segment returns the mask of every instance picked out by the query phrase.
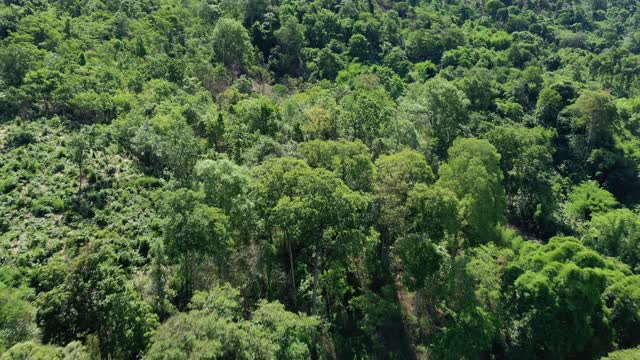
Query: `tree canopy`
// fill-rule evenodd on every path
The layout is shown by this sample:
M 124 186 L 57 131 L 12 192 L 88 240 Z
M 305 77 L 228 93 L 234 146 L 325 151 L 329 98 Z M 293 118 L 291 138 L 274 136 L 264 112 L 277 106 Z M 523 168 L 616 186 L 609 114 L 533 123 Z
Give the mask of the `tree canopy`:
M 640 15 L 637 0 L 516 1 L 508 0 L 126 0 L 6 0 L 0 4 L 0 359 L 30 359 L 625 359 L 638 357 L 640 341 Z

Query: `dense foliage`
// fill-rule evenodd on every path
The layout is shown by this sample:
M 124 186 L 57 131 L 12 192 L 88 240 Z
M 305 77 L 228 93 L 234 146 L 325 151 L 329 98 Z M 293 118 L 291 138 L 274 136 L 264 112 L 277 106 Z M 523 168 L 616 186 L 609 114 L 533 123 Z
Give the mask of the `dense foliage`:
M 432 1 L 428 0 L 8 0 L 0 4 L 0 359 L 522 359 L 634 359 L 640 357 L 640 14 L 635 0 Z

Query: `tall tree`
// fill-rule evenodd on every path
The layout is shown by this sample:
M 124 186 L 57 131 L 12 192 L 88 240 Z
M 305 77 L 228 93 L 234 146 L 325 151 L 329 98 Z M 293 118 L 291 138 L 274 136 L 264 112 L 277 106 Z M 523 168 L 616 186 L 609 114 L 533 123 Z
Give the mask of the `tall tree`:
M 243 26 L 239 21 L 228 18 L 222 18 L 217 23 L 212 34 L 212 43 L 216 60 L 221 62 L 226 66 L 237 72 L 241 70 L 251 62 L 252 58 L 252 48 L 247 30 Z
M 332 141 L 327 141 L 315 140 L 302 143 L 299 145 L 298 149 L 308 164 L 313 167 L 321 167 L 332 171 L 339 177 L 352 189 L 358 191 L 371 191 L 373 184 L 376 169 L 371 157 L 369 148 L 360 141 L 351 142 L 346 140 Z
M 259 202 L 260 211 L 267 213 L 267 225 L 264 230 L 268 240 L 279 242 L 287 248 L 293 300 L 296 300 L 297 285 L 295 277 L 300 259 L 311 276 L 312 300 L 307 306 L 312 313 L 317 314 L 320 304 L 320 287 L 327 291 L 328 283 L 321 283 L 320 274 L 332 268 L 340 268 L 349 269 L 349 259 L 356 257 L 366 242 L 365 214 L 369 201 L 366 196 L 352 191 L 334 174 L 324 169 L 312 169 L 303 162 L 285 158 L 269 161 L 258 169 L 257 184 L 253 194 Z
M 430 184 L 435 180 L 433 173 L 423 154 L 409 149 L 405 149 L 397 153 L 389 155 L 384 155 L 375 160 L 378 168 L 374 190 L 376 197 L 378 221 L 382 238 L 384 244 L 390 245 L 397 236 L 405 232 L 405 205 L 410 191 L 418 183 Z
M 370 88 L 359 88 L 350 93 L 341 100 L 340 104 L 342 111 L 340 115 L 340 134 L 352 140 L 359 139 L 371 148 L 376 139 L 389 130 L 394 114 L 394 108 L 393 103 L 389 96 L 383 88 L 377 86 Z
M 499 166 L 500 156 L 493 145 L 485 140 L 473 139 L 457 139 L 448 152 L 449 160 L 439 168 L 440 178 L 435 185 L 452 190 L 460 200 L 463 223 L 462 231 L 469 245 L 483 244 L 497 239 L 496 227 L 504 222 L 505 197 L 502 185 L 503 174 Z
M 182 283 L 181 301 L 188 301 L 195 290 L 202 285 L 197 273 L 198 266 L 209 257 L 214 258 L 218 271 L 218 281 L 222 281 L 225 257 L 233 243 L 229 233 L 228 226 L 229 218 L 218 208 L 214 208 L 203 204 L 204 195 L 184 188 L 167 195 L 166 206 L 167 218 L 164 231 L 164 240 L 167 254 L 179 264 Z
M 422 83 L 415 83 L 409 87 L 406 94 L 400 101 L 400 106 L 406 117 L 417 125 L 421 130 L 426 132 L 433 137 L 435 154 L 443 160 L 446 156 L 446 152 L 458 135 L 468 133 L 466 127 L 469 121 L 468 107 L 470 103 L 463 92 L 459 90 L 450 82 L 441 78 L 435 78 Z
M 543 237 L 552 236 L 555 232 L 555 223 L 553 215 L 558 206 L 554 189 L 554 185 L 558 176 L 553 169 L 553 157 L 552 132 L 541 127 L 529 128 L 517 125 L 497 126 L 484 135 L 500 154 L 500 166 L 504 175 L 504 183 L 507 201 L 507 214 L 510 222 L 524 229 Z

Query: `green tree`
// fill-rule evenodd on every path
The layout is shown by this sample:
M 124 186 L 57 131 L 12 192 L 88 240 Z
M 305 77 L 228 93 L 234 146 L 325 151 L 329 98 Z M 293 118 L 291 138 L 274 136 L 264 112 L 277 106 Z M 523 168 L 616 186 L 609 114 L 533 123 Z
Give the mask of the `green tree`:
M 343 65 L 341 59 L 330 48 L 326 47 L 319 51 L 316 60 L 319 70 L 319 74 L 321 78 L 330 80 L 334 80 L 341 69 Z
M 264 97 L 259 97 L 240 101 L 234 108 L 235 111 L 239 119 L 242 123 L 247 125 L 250 132 L 257 132 L 264 135 L 274 136 L 280 125 L 281 120 L 279 107 L 274 103 Z
M 370 50 L 370 46 L 369 42 L 365 36 L 361 34 L 353 34 L 349 40 L 348 44 L 349 50 L 349 54 L 353 57 L 358 59 L 363 62 L 366 62 L 369 58 Z
M 28 72 L 24 78 L 24 83 L 22 87 L 34 107 L 40 108 L 40 113 L 48 115 L 49 114 L 56 111 L 58 106 L 61 105 L 55 99 L 56 90 L 61 86 L 63 78 L 61 72 L 43 68 L 37 70 Z
M 195 294 L 188 313 L 181 313 L 171 318 L 159 328 L 152 339 L 152 344 L 144 359 L 191 359 L 196 358 L 219 359 L 305 359 L 310 357 L 312 336 L 320 323 L 314 318 L 289 312 L 279 303 L 260 302 L 249 320 L 244 320 L 241 315 L 241 310 L 239 292 L 229 286 L 215 287 L 206 293 L 200 292 Z
M 157 316 L 152 313 L 150 306 L 143 301 L 128 281 L 125 271 L 113 261 L 116 257 L 111 247 L 99 241 L 87 244 L 73 262 L 62 284 L 55 286 L 49 291 L 39 294 L 37 319 L 43 331 L 43 341 L 56 343 L 63 345 L 76 340 L 86 340 L 88 335 L 96 335 L 98 342 L 98 346 L 101 356 L 105 358 L 133 358 L 145 349 L 151 333 L 158 323 Z
M 539 95 L 536 106 L 536 115 L 540 124 L 550 127 L 557 127 L 557 118 L 564 105 L 564 101 L 561 95 L 554 88 L 544 88 Z
M 501 155 L 500 166 L 504 174 L 504 181 L 507 200 L 507 214 L 510 222 L 544 237 L 554 235 L 554 220 L 553 215 L 557 207 L 556 195 L 554 189 L 554 180 L 557 176 L 553 168 L 553 158 L 554 148 L 552 143 L 553 133 L 541 127 L 529 128 L 517 125 L 510 126 L 497 126 L 484 135 L 496 148 Z
M 388 245 L 392 243 L 395 238 L 405 232 L 405 203 L 412 188 L 419 183 L 429 184 L 434 182 L 435 178 L 431 168 L 422 154 L 410 149 L 405 149 L 397 153 L 381 156 L 375 161 L 378 169 L 374 189 L 378 211 L 378 221 L 383 242 Z
M 85 166 L 85 161 L 88 156 L 90 156 L 92 137 L 90 131 L 81 131 L 72 139 L 69 145 L 71 149 L 72 155 L 74 161 L 78 166 L 79 171 L 78 178 L 78 189 L 77 194 L 79 200 L 82 193 L 82 185 L 84 180 Z
M 634 275 L 623 278 L 608 288 L 603 295 L 604 301 L 609 311 L 609 321 L 614 331 L 614 338 L 615 342 L 619 348 L 626 348 L 640 345 L 640 276 Z
M 84 348 L 80 342 L 72 342 L 63 348 L 53 345 L 40 344 L 40 343 L 29 341 L 19 343 L 0 355 L 0 360 L 87 360 L 92 359 L 91 355 Z
M 438 336 L 434 349 L 434 354 L 443 359 L 459 359 L 473 356 L 478 356 L 489 349 L 493 341 L 497 331 L 494 321 L 491 315 L 478 306 L 470 306 L 465 308 L 461 311 L 453 315 L 453 325 L 448 327 Z
M 333 172 L 320 168 L 311 168 L 302 161 L 289 158 L 281 158 L 267 161 L 256 170 L 253 197 L 257 203 L 258 211 L 265 220 L 264 227 L 261 231 L 267 243 L 284 248 L 288 256 L 286 265 L 288 269 L 291 283 L 291 298 L 295 306 L 297 302 L 299 271 L 301 265 L 311 279 L 307 279 L 311 285 L 311 304 L 306 304 L 313 314 L 320 308 L 321 292 L 325 295 L 330 287 L 328 283 L 331 279 L 321 275 L 334 269 L 349 269 L 349 259 L 359 256 L 367 240 L 364 225 L 364 213 L 369 205 L 369 200 L 365 195 L 351 191 Z M 321 308 L 328 310 L 335 308 L 330 303 Z M 267 283 L 272 278 L 267 268 Z
M 320 274 L 334 266 L 346 266 L 348 259 L 357 255 L 366 239 L 361 227 L 363 213 L 368 205 L 368 198 L 352 191 L 338 178 L 332 173 L 324 169 L 307 169 L 301 168 L 285 173 L 280 181 L 286 192 L 273 209 L 274 221 L 280 229 L 286 229 L 285 236 L 289 238 L 286 244 L 291 245 L 292 241 L 310 256 L 307 265 L 312 277 L 312 296 L 311 313 L 316 315 L 320 305 L 320 291 L 326 288 L 326 284 L 320 284 Z
M 418 127 L 433 137 L 435 154 L 441 158 L 445 158 L 447 149 L 452 145 L 454 139 L 465 132 L 469 120 L 468 109 L 470 103 L 462 91 L 458 90 L 451 82 L 440 78 L 435 78 L 422 83 L 417 83 L 409 86 L 406 94 L 400 101 L 400 106 L 406 117 Z
M 520 258 L 505 270 L 503 286 L 503 297 L 506 308 L 505 318 L 508 331 L 508 355 L 526 359 L 542 357 L 558 359 L 572 357 L 596 358 L 604 354 L 612 345 L 612 336 L 601 296 L 605 292 L 609 279 L 623 276 L 622 268 L 581 245 L 577 239 L 568 237 L 554 237 L 547 245 L 541 246 L 527 245 L 520 253 Z M 573 331 L 567 332 L 565 326 L 570 326 Z
M 417 183 L 409 193 L 406 202 L 406 214 L 408 222 L 408 232 L 422 234 L 435 243 L 440 243 L 446 240 L 450 252 L 455 253 L 461 224 L 460 219 L 460 204 L 455 194 L 450 190 L 431 185 L 427 185 L 422 183 Z
M 608 148 L 612 146 L 612 128 L 617 120 L 617 111 L 611 95 L 602 91 L 597 92 L 588 90 L 583 92 L 569 109 L 574 116 L 572 123 L 573 128 L 582 135 L 585 143 L 574 151 L 578 151 L 578 158 L 583 160 L 590 156 L 593 149 L 600 148 Z
M 0 59 L 2 59 L 0 69 L 0 77 L 6 86 L 11 86 L 18 87 L 22 85 L 25 76 L 28 72 L 45 53 L 32 44 L 23 43 L 15 44 L 8 44 L 0 49 Z
M 444 262 L 442 253 L 436 244 L 426 236 L 421 234 L 411 234 L 397 240 L 393 246 L 393 252 L 397 255 L 401 262 L 403 270 L 403 281 L 409 290 L 415 291 L 427 285 L 428 279 L 438 271 Z
M 496 227 L 504 222 L 505 197 L 502 185 L 503 174 L 499 166 L 500 156 L 493 145 L 485 140 L 473 139 L 457 139 L 448 152 L 449 160 L 439 168 L 440 178 L 435 185 L 452 190 L 460 201 L 463 222 L 462 231 L 469 245 L 483 244 L 493 240 L 497 240 Z
M 348 185 L 352 189 L 358 191 L 371 191 L 375 175 L 376 168 L 372 161 L 369 148 L 360 141 L 351 142 L 346 140 L 330 141 L 313 140 L 299 144 L 298 150 L 309 165 L 313 167 L 321 167 L 332 171 Z
M 486 111 L 491 110 L 494 106 L 493 102 L 499 93 L 499 88 L 490 70 L 483 68 L 474 67 L 466 72 L 465 75 L 455 82 L 456 86 L 463 91 L 466 97 L 469 101 L 469 109 L 473 111 Z
M 405 52 L 399 47 L 394 47 L 384 56 L 383 63 L 384 65 L 392 69 L 399 75 L 402 77 L 406 77 L 409 73 L 413 66 L 413 64 L 409 61 Z
M 433 77 L 438 73 L 438 69 L 436 65 L 432 62 L 428 60 L 417 63 L 415 63 L 413 71 L 411 71 L 409 75 L 412 80 L 416 82 L 423 82 Z
M 486 286 L 500 288 L 500 278 L 500 265 L 496 259 L 484 255 L 480 256 L 483 247 L 478 247 L 467 253 L 461 253 L 454 257 L 449 255 L 442 246 L 436 246 L 437 257 L 430 258 L 426 257 L 420 262 L 415 262 L 414 272 L 423 276 L 423 286 L 415 289 L 415 314 L 418 320 L 418 330 L 424 332 L 433 355 L 439 358 L 452 359 L 477 357 L 490 349 L 498 334 L 496 308 L 491 308 L 491 304 L 482 302 L 477 296 L 479 290 Z M 425 251 L 417 247 L 411 251 L 407 251 L 408 259 L 419 259 L 433 251 Z M 408 268 L 403 260 L 404 271 L 403 278 L 407 283 Z M 396 243 L 404 245 L 404 238 Z M 495 246 L 486 248 L 496 250 Z M 479 272 L 490 269 L 490 272 Z M 491 253 L 497 255 L 496 251 Z
M 433 30 L 422 29 L 418 29 L 408 33 L 407 37 L 405 41 L 405 46 L 408 57 L 414 62 L 420 62 L 426 60 L 430 60 L 438 64 L 444 50 L 444 46 L 442 42 L 442 37 Z
M 216 60 L 231 68 L 235 71 L 239 71 L 252 62 L 252 48 L 247 30 L 243 26 L 240 22 L 229 18 L 222 18 L 217 22 L 212 34 L 212 40 L 213 48 Z
M 634 360 L 638 358 L 640 358 L 640 348 L 634 348 L 632 349 L 628 349 L 615 351 L 610 353 L 605 357 L 600 358 L 603 360 Z
M 170 115 L 157 115 L 132 129 L 131 147 L 134 152 L 144 164 L 157 173 L 162 173 L 166 168 L 178 181 L 188 181 L 197 157 L 201 150 L 201 140 L 196 138 L 193 130 L 182 116 L 174 113 Z
M 37 327 L 35 323 L 36 308 L 24 299 L 23 292 L 18 289 L 7 287 L 0 283 L 0 353 L 10 348 L 17 343 L 33 339 L 37 334 Z
M 269 65 L 280 75 L 290 74 L 297 75 L 302 68 L 302 50 L 306 44 L 306 40 L 304 34 L 304 26 L 300 24 L 295 16 L 288 16 L 282 20 L 282 24 L 280 28 L 274 32 L 278 46 L 272 50 L 272 55 L 269 61 Z
M 386 91 L 380 87 L 375 87 L 371 89 L 357 89 L 347 95 L 339 102 L 342 110 L 340 116 L 340 132 L 346 137 L 352 140 L 358 139 L 362 140 L 365 144 L 371 147 L 376 139 L 382 136 L 386 130 L 390 128 L 394 113 L 394 106 L 392 101 Z
M 247 169 L 237 165 L 230 161 L 225 159 L 219 160 L 202 160 L 197 163 L 194 168 L 194 172 L 195 178 L 204 192 L 205 196 L 205 201 L 211 206 L 222 209 L 226 214 L 230 214 L 236 200 L 248 191 L 249 175 Z
M 569 219 L 573 224 L 573 227 L 577 227 L 581 223 L 590 220 L 594 214 L 610 211 L 619 204 L 613 195 L 599 186 L 597 182 L 593 181 L 587 181 L 575 186 L 568 195 L 568 201 L 566 205 L 566 212 Z
M 307 316 L 303 314 L 296 314 L 285 310 L 285 308 L 280 302 L 268 302 L 262 300 L 258 302 L 258 306 L 251 319 L 252 324 L 268 334 L 267 336 L 276 346 L 274 357 L 280 359 L 307 359 L 312 356 L 313 344 L 314 339 L 317 335 L 319 322 L 317 318 Z
M 166 204 L 167 219 L 165 223 L 164 236 L 165 247 L 168 255 L 180 265 L 180 274 L 182 282 L 181 296 L 182 300 L 190 298 L 194 290 L 202 286 L 202 279 L 198 276 L 197 269 L 207 258 L 212 257 L 215 261 L 218 271 L 219 282 L 224 271 L 224 261 L 233 243 L 229 233 L 229 218 L 220 209 L 201 204 L 204 199 L 204 194 L 191 191 L 183 188 L 167 195 Z
M 617 209 L 612 211 L 597 213 L 593 214 L 590 220 L 586 226 L 586 230 L 581 240 L 586 245 L 607 256 L 616 257 L 636 270 L 640 264 L 640 216 L 627 209 Z
M 399 203 L 404 203 L 409 192 L 413 186 L 419 183 L 431 184 L 435 179 L 432 170 L 423 154 L 411 149 L 405 149 L 394 154 L 381 156 L 376 160 L 376 164 L 378 171 L 376 180 L 378 191 L 383 193 L 392 194 L 400 199 Z

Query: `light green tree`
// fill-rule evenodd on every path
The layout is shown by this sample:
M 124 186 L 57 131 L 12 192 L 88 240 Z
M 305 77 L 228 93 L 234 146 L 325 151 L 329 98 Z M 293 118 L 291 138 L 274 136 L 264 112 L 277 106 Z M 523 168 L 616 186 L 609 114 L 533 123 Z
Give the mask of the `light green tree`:
M 163 360 L 174 359 L 283 359 L 300 360 L 310 358 L 312 339 L 319 323 L 315 318 L 288 312 L 280 303 L 261 301 L 249 320 L 245 320 L 242 316 L 241 300 L 238 290 L 225 285 L 220 287 L 215 287 L 206 292 L 196 292 L 190 305 L 191 311 L 173 316 L 159 328 L 152 338 L 152 344 L 143 359 Z
M 309 165 L 313 167 L 321 167 L 332 171 L 339 177 L 352 189 L 358 191 L 371 191 L 375 175 L 376 168 L 372 160 L 369 148 L 360 141 L 351 142 L 346 140 L 330 141 L 313 140 L 299 144 L 298 150 Z
M 610 211 L 594 214 L 591 219 L 586 225 L 586 229 L 581 239 L 584 244 L 607 256 L 616 257 L 627 264 L 633 269 L 637 269 L 640 264 L 640 217 L 635 213 L 627 209 L 619 209 Z
M 568 196 L 568 201 L 565 206 L 568 219 L 574 229 L 579 227 L 583 223 L 590 220 L 594 214 L 599 213 L 606 212 L 613 209 L 618 203 L 614 196 L 606 190 L 600 187 L 598 183 L 594 181 L 586 181 L 578 185 L 574 186 Z
M 418 183 L 430 184 L 435 180 L 433 173 L 423 154 L 411 149 L 405 149 L 397 153 L 381 156 L 376 160 L 377 172 L 374 190 L 378 207 L 378 221 L 383 242 L 389 245 L 398 236 L 405 232 L 405 203 L 410 190 Z
M 503 174 L 499 166 L 500 156 L 493 145 L 485 140 L 473 139 L 457 139 L 448 152 L 449 157 L 447 162 L 440 167 L 439 172 L 440 177 L 436 185 L 453 191 L 460 201 L 462 218 L 462 231 L 469 245 L 483 244 L 497 239 L 496 227 L 504 222 L 505 197 L 502 185 Z
M 406 95 L 400 99 L 400 108 L 408 119 L 415 123 L 418 128 L 428 133 L 434 140 L 434 146 L 435 154 L 441 158 L 445 159 L 447 149 L 451 146 L 455 138 L 468 132 L 466 128 L 469 121 L 468 109 L 470 102 L 462 91 L 458 89 L 450 82 L 441 78 L 435 78 L 422 83 L 416 83 L 409 86 Z
M 168 215 L 165 222 L 164 237 L 165 248 L 168 256 L 180 265 L 180 274 L 182 282 L 182 299 L 189 299 L 196 288 L 200 286 L 200 280 L 196 271 L 199 265 L 208 258 L 214 258 L 218 271 L 219 282 L 224 272 L 224 261 L 233 243 L 228 228 L 229 218 L 218 208 L 211 207 L 202 203 L 205 195 L 182 188 L 167 195 L 165 211 Z
M 383 88 L 378 86 L 370 88 L 359 88 L 350 93 L 340 101 L 341 110 L 339 125 L 340 134 L 352 140 L 358 139 L 362 140 L 365 144 L 372 148 L 375 139 L 382 136 L 385 130 L 390 128 L 394 113 L 394 105 L 389 96 Z
M 37 327 L 35 322 L 36 308 L 24 299 L 24 291 L 18 289 L 7 287 L 0 282 L 0 353 L 8 349 L 19 342 L 30 340 L 34 338 L 38 335 Z
M 241 22 L 228 18 L 222 18 L 217 22 L 212 34 L 212 44 L 216 60 L 231 68 L 236 71 L 240 71 L 244 67 L 251 63 L 252 57 L 252 48 L 247 30 L 243 26 Z
M 451 253 L 456 253 L 458 245 L 459 233 L 461 226 L 460 211 L 461 209 L 460 204 L 455 194 L 451 190 L 437 186 L 418 183 L 409 193 L 406 202 L 406 214 L 408 222 L 408 232 L 422 234 L 435 243 L 440 243 L 446 240 L 446 245 Z

